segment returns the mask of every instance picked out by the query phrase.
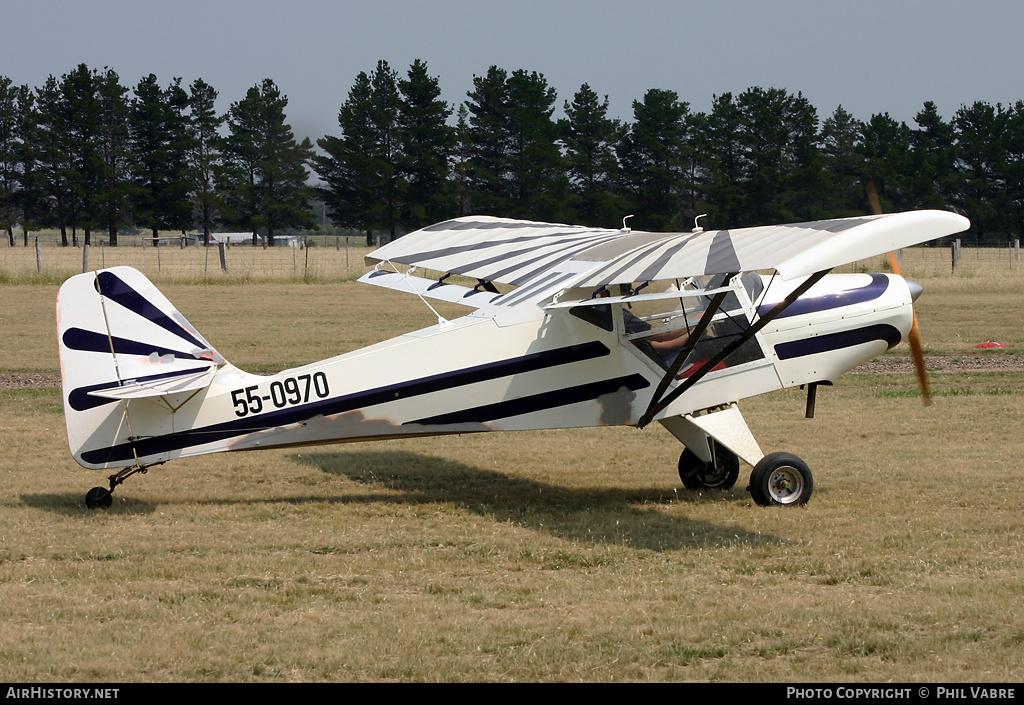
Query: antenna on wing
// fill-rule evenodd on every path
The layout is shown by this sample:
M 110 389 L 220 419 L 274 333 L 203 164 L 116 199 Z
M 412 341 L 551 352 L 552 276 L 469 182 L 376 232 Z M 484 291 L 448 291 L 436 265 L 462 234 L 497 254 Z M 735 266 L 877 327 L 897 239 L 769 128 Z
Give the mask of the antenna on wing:
M 623 218 L 623 231 L 627 233 L 631 232 L 631 230 L 626 224 L 626 220 L 635 216 L 631 214 L 632 215 L 628 215 Z
M 698 222 L 700 218 L 707 216 L 706 212 L 705 214 L 701 214 L 695 217 L 694 222 L 694 227 L 692 232 L 695 233 L 703 232 L 703 227 L 699 226 Z

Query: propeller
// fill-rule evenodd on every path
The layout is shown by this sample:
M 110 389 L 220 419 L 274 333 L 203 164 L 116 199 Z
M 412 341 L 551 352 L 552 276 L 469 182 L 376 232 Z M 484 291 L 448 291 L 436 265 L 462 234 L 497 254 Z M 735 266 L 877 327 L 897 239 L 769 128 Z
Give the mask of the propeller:
M 922 399 L 925 406 L 931 403 L 929 383 L 925 366 L 923 346 L 916 314 L 912 307 L 913 318 L 908 340 L 922 392 Z M 867 192 L 874 214 L 878 215 L 882 214 L 882 209 L 875 185 L 873 181 L 867 184 Z M 903 276 L 895 252 L 889 251 L 888 256 L 892 272 L 899 276 Z

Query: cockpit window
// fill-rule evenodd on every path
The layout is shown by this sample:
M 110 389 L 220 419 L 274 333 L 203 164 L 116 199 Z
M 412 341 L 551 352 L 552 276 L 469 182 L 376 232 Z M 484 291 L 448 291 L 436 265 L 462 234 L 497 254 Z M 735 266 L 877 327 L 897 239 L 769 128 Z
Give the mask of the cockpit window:
M 765 288 L 764 282 L 761 276 L 755 272 L 748 272 L 743 274 L 740 278 L 741 283 L 745 290 L 750 301 L 756 306 Z
M 596 306 L 577 306 L 568 310 L 571 314 L 589 323 L 610 332 L 614 329 L 612 313 L 610 305 L 600 305 Z
M 687 296 L 681 293 L 679 297 L 641 300 L 631 304 L 618 304 L 622 309 L 622 336 L 661 367 L 667 370 L 680 353 L 686 351 L 690 335 L 713 300 L 713 295 L 704 294 Z M 684 376 L 695 371 L 700 365 L 740 339 L 749 326 L 748 314 L 736 293 L 731 292 L 726 295 L 720 308 L 698 342 L 694 341 L 680 372 Z M 763 358 L 764 354 L 756 340 L 751 336 L 725 359 L 717 369 L 721 369 Z M 756 281 L 742 281 L 748 295 L 753 291 L 759 294 L 756 288 L 760 281 L 760 276 Z M 693 282 L 701 289 L 709 289 L 715 281 Z M 672 285 L 664 290 L 671 294 Z

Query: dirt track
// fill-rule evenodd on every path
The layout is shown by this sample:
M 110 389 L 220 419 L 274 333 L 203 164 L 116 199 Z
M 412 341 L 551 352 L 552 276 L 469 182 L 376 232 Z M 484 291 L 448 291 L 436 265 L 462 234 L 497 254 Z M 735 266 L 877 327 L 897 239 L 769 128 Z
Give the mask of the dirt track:
M 1024 358 L 1013 355 L 997 355 L 970 353 L 963 355 L 935 356 L 926 356 L 926 368 L 931 373 L 982 372 L 1024 371 Z M 896 374 L 903 373 L 909 374 L 914 372 L 913 360 L 908 356 L 889 356 L 880 357 L 867 362 L 853 369 L 851 373 L 857 374 L 888 373 Z
M 10 389 L 60 387 L 60 375 L 37 373 L 0 373 L 0 391 Z

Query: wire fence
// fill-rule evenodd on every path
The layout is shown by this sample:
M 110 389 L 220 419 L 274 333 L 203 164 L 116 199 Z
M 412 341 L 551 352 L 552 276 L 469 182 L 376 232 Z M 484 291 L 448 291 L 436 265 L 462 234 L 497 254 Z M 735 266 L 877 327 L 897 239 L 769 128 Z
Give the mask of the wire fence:
M 150 236 L 122 237 L 118 247 L 111 247 L 103 240 L 96 239 L 91 247 L 62 246 L 57 235 L 29 236 L 27 246 L 23 238 L 18 238 L 14 247 L 0 245 L 0 275 L 11 282 L 36 279 L 60 281 L 79 272 L 123 265 L 135 267 L 155 281 L 174 282 L 213 281 L 343 281 L 356 279 L 367 271 L 363 258 L 373 249 L 366 247 L 365 237 L 312 235 L 292 241 L 291 246 L 266 247 L 215 242 L 207 246 L 177 237 L 161 238 L 155 246 Z
M 175 237 L 162 238 L 156 247 L 148 235 L 122 237 L 119 247 L 111 247 L 99 239 L 89 248 L 61 245 L 58 235 L 45 233 L 17 239 L 14 247 L 0 245 L 0 281 L 61 281 L 79 272 L 123 265 L 135 267 L 155 281 L 171 282 L 296 281 L 348 281 L 356 279 L 368 270 L 363 259 L 373 248 L 366 247 L 365 236 L 310 235 L 291 240 L 291 246 L 266 247 L 223 243 L 205 246 Z M 900 267 L 907 276 L 926 277 L 950 276 L 968 278 L 998 271 L 1024 277 L 1019 242 L 1000 248 L 962 248 L 955 242 L 948 246 L 919 246 L 898 251 Z M 886 271 L 889 267 L 886 254 L 841 266 L 837 271 Z
M 896 252 L 899 265 L 905 275 L 920 277 L 936 277 L 949 276 L 961 278 L 969 278 L 995 273 L 1001 273 L 1024 277 L 1024 263 L 1021 259 L 1021 248 L 1017 240 L 1004 247 L 962 247 L 959 241 L 953 241 L 950 245 L 942 246 L 929 245 L 905 248 Z M 888 254 L 882 255 L 846 265 L 838 271 L 887 271 L 889 267 Z

